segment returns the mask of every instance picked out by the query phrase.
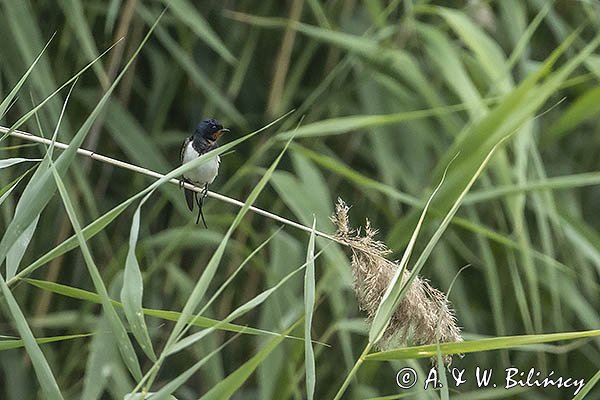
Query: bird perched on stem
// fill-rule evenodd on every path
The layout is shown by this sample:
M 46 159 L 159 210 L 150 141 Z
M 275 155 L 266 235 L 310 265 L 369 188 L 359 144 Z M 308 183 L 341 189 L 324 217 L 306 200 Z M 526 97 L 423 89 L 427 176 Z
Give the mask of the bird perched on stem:
M 205 227 L 207 226 L 202 209 L 203 204 L 208 192 L 208 185 L 212 183 L 217 176 L 220 163 L 220 157 L 216 156 L 205 163 L 184 173 L 181 185 L 184 190 L 187 205 L 191 212 L 194 207 L 194 202 L 198 205 L 199 211 L 196 223 L 197 225 L 201 216 Z M 181 150 L 180 159 L 182 164 L 189 162 L 218 147 L 217 140 L 225 133 L 229 132 L 229 129 L 223 128 L 220 122 L 214 119 L 206 119 L 199 123 L 195 129 L 193 134 L 184 140 Z M 203 189 L 201 193 L 187 189 L 183 187 L 183 182 L 187 182 Z

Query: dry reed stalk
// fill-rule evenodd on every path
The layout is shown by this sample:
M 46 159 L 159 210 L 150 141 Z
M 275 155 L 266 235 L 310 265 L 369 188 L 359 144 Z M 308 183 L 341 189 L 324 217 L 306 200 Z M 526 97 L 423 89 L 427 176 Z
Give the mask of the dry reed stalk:
M 462 339 L 455 315 L 444 293 L 431 286 L 427 280 L 417 276 L 411 284 L 393 315 L 384 335 L 376 345 L 379 349 L 384 350 L 400 346 L 434 344 L 438 342 L 458 342 Z M 382 298 L 394 274 L 399 266 L 397 262 L 389 260 L 386 256 L 391 252 L 384 243 L 375 239 L 377 232 L 367 219 L 362 237 L 360 231 L 350 227 L 348 217 L 349 207 L 339 198 L 332 220 L 337 227 L 335 238 L 349 246 L 352 251 L 351 265 L 353 276 L 353 283 L 360 309 L 366 312 L 369 322 L 373 320 Z M 406 282 L 411 272 L 405 269 L 402 276 L 402 282 Z M 449 363 L 451 359 L 447 358 L 444 362 Z

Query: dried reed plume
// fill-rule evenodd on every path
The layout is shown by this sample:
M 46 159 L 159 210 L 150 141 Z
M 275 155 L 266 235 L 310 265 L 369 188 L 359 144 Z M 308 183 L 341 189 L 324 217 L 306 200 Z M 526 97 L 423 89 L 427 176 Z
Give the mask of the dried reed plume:
M 416 276 L 393 315 L 387 328 L 376 347 L 383 350 L 404 345 L 416 345 L 433 344 L 437 342 L 457 342 L 462 340 L 455 316 L 444 293 L 432 287 L 427 280 Z M 360 231 L 350 228 L 348 220 L 349 207 L 339 198 L 332 220 L 337 227 L 336 238 L 350 247 L 352 251 L 352 262 L 353 283 L 360 309 L 366 312 L 368 321 L 372 321 L 383 296 L 394 274 L 399 267 L 398 263 L 385 258 L 391 252 L 384 243 L 375 239 L 378 230 L 372 228 L 367 219 L 363 237 Z M 405 270 L 401 279 L 403 283 L 409 278 L 410 272 Z M 447 358 L 444 362 L 449 363 L 451 359 Z

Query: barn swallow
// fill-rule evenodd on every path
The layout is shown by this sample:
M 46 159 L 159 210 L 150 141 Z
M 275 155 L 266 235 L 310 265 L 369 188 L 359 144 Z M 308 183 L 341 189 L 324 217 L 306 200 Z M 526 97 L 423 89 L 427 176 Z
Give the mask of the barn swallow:
M 195 129 L 193 134 L 185 139 L 181 148 L 180 159 L 182 164 L 189 162 L 218 147 L 217 140 L 225 133 L 229 132 L 229 129 L 224 128 L 220 122 L 214 119 L 206 119 L 199 123 Z M 205 163 L 193 169 L 189 170 L 183 174 L 182 187 L 184 182 L 190 183 L 203 189 L 201 193 L 184 188 L 184 192 L 188 208 L 193 212 L 194 202 L 198 205 L 199 211 L 196 223 L 197 225 L 201 216 L 205 227 L 207 226 L 202 209 L 203 204 L 208 192 L 208 185 L 212 183 L 218 174 L 218 170 L 220 165 L 220 158 L 218 155 Z

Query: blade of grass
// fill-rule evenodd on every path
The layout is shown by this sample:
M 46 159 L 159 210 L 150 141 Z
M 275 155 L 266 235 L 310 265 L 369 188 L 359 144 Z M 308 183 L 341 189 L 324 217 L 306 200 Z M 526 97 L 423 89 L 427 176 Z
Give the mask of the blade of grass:
M 81 0 L 60 0 L 59 4 L 69 24 L 80 44 L 82 50 L 88 60 L 95 60 L 98 56 L 98 50 L 94 41 L 94 38 L 87 20 L 84 13 L 84 9 Z M 94 71 L 101 83 L 102 87 L 107 87 L 109 82 L 101 62 L 98 62 L 93 64 Z
M 31 170 L 32 169 L 30 169 L 20 176 L 11 182 L 1 189 L 0 190 L 0 205 L 4 202 L 6 198 L 10 195 L 13 190 L 18 184 Z
M 565 340 L 570 340 L 600 336 L 600 330 L 588 330 L 586 331 L 545 334 L 508 336 L 501 337 L 487 338 L 476 340 L 453 343 L 439 343 L 439 350 L 445 355 L 477 352 L 504 349 L 518 348 L 522 346 Z M 365 361 L 387 361 L 404 359 L 423 358 L 431 357 L 435 356 L 438 350 L 436 344 L 431 345 L 416 346 L 373 353 L 366 356 Z
M 543 139 L 546 143 L 555 141 L 569 133 L 575 132 L 574 128 L 583 122 L 596 116 L 600 110 L 600 88 L 596 87 L 587 91 L 580 96 L 562 113 L 560 117 L 544 134 Z
M 156 361 L 156 357 L 144 318 L 142 305 L 143 291 L 143 281 L 142 276 L 135 252 L 139 234 L 141 207 L 153 193 L 151 190 L 140 202 L 134 214 L 130 229 L 129 246 L 125 264 L 123 283 L 120 296 L 123 307 L 126 317 L 131 329 L 141 348 L 152 361 Z
M 19 265 L 32 238 L 39 220 L 39 214 L 22 233 L 7 252 L 6 257 L 6 279 L 9 280 L 14 277 L 18 270 Z
M 492 40 L 485 32 L 463 13 L 453 9 L 441 7 L 434 7 L 435 12 L 445 19 L 450 26 L 473 52 L 477 58 L 483 70 L 487 73 L 492 84 L 492 88 L 504 93 L 508 92 L 512 86 L 512 82 L 507 65 L 506 59 L 502 50 L 498 43 Z
M 60 256 L 78 247 L 79 243 L 76 236 L 73 235 L 52 249 L 32 263 L 23 269 L 12 279 L 7 282 L 9 286 L 12 286 L 41 267 Z M 127 200 L 109 211 L 82 229 L 82 233 L 86 241 L 92 238 L 99 233 L 123 212 L 134 200 Z
M 304 283 L 305 324 L 304 328 L 305 348 L 306 387 L 306 399 L 311 400 L 314 398 L 316 379 L 316 369 L 314 353 L 311 340 L 311 333 L 313 312 L 315 304 L 315 233 L 316 219 L 314 219 L 312 227 L 313 231 L 310 236 L 306 256 L 306 269 Z
M 418 34 L 422 36 L 426 44 L 425 48 L 429 57 L 437 67 L 437 69 L 444 78 L 448 85 L 464 103 L 469 106 L 467 110 L 472 121 L 479 119 L 487 113 L 488 109 L 480 94 L 468 73 L 459 53 L 450 43 L 450 38 L 444 33 L 428 24 L 417 24 Z
M 600 173 L 596 172 L 588 172 L 590 173 L 573 174 L 546 178 L 538 181 L 530 181 L 524 184 L 508 185 L 474 191 L 465 197 L 464 204 L 475 204 L 510 195 L 537 191 L 569 189 L 573 188 L 600 185 Z
M 333 118 L 319 121 L 302 126 L 296 131 L 286 131 L 278 134 L 277 139 L 286 140 L 293 136 L 297 138 L 306 137 L 319 137 L 344 134 L 355 130 L 364 129 L 431 117 L 451 114 L 468 108 L 468 105 L 462 103 L 453 105 L 420 110 L 378 115 L 356 115 Z
M 85 373 L 83 377 L 83 388 L 81 392 L 81 399 L 92 400 L 99 400 L 108 384 L 111 379 L 120 372 L 124 375 L 129 375 L 121 365 L 118 349 L 114 336 L 106 333 L 109 323 L 106 315 L 101 315 L 94 327 L 94 335 L 87 348 L 87 359 L 85 365 Z M 129 381 L 127 387 L 131 387 Z M 107 374 L 109 368 L 111 372 Z
M 37 344 L 43 344 L 63 341 L 81 338 L 88 337 L 92 335 L 91 333 L 87 333 L 83 334 L 77 334 L 56 336 L 39 338 L 35 339 Z M 0 351 L 8 350 L 12 349 L 21 348 L 25 346 L 24 341 L 20 339 L 15 340 L 0 340 Z
M 203 41 L 223 58 L 228 64 L 234 64 L 236 60 L 232 53 L 228 49 L 225 44 L 214 31 L 208 23 L 190 2 L 186 0 L 162 0 L 168 8 L 177 17 L 179 21 L 186 25 Z
M 6 279 L 9 280 L 16 274 L 18 267 L 31 240 L 39 220 L 41 214 L 37 214 L 36 216 L 30 224 L 22 233 L 15 242 L 8 250 L 6 256 Z M 74 81 L 70 88 L 63 104 L 61 110 L 52 138 L 51 144 L 47 149 L 44 159 L 44 165 L 50 160 L 52 159 L 55 140 L 64 117 L 65 111 L 71 95 L 77 81 Z M 20 198 L 15 210 L 15 214 L 19 213 L 24 204 Z M 38 168 L 41 172 L 45 171 L 45 168 Z
M 2 118 L 8 109 L 11 103 L 15 98 L 17 94 L 29 76 L 40 59 L 56 34 L 53 34 L 42 50 L 37 57 L 30 66 L 29 68 L 17 83 L 0 104 L 0 118 Z M 0 141 L 5 137 L 3 136 Z
M 26 319 L 5 281 L 1 273 L 0 276 L 0 289 L 2 293 L 17 330 L 22 339 L 43 392 L 45 397 L 50 400 L 62 400 L 63 397 L 50 367 L 29 327 Z
M 25 282 L 35 287 L 64 296 L 97 304 L 101 304 L 102 300 L 98 294 L 77 288 L 72 287 L 53 282 L 31 279 L 24 279 Z M 198 327 L 205 328 L 217 327 L 216 329 L 238 333 L 241 332 L 252 335 L 274 336 L 279 334 L 269 331 L 261 329 L 233 324 L 205 317 L 200 317 L 196 316 L 191 323 Z M 169 321 L 177 321 L 181 315 L 179 312 L 166 310 L 143 308 L 142 311 L 145 315 Z M 122 304 L 114 300 L 110 300 L 114 307 L 122 308 Z M 292 336 L 286 338 L 297 340 L 303 340 L 303 338 Z
M 24 162 L 34 162 L 41 161 L 41 159 L 37 159 L 19 158 L 11 158 L 7 159 L 0 159 L 0 169 L 7 168 L 13 165 L 18 164 Z
M 549 12 L 552 8 L 555 0 L 550 0 L 541 8 L 520 37 L 509 57 L 507 64 L 509 71 L 516 64 L 527 48 L 527 45 L 531 43 L 532 36 L 544 20 Z
M 6 151 L 17 150 L 27 148 L 34 147 L 38 146 L 34 143 L 29 143 L 31 144 L 24 144 L 8 146 L 2 146 L 0 147 L 0 151 Z
M 578 393 L 576 395 L 573 399 L 574 400 L 581 400 L 585 399 L 587 395 L 596 385 L 600 380 L 600 370 L 598 370 L 594 375 L 585 385 L 582 390 Z

